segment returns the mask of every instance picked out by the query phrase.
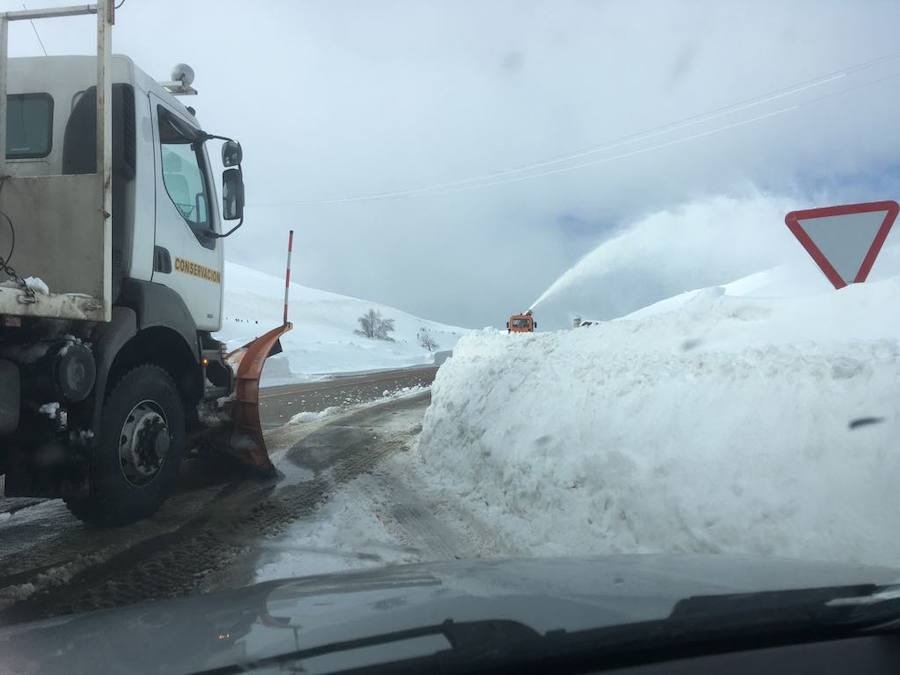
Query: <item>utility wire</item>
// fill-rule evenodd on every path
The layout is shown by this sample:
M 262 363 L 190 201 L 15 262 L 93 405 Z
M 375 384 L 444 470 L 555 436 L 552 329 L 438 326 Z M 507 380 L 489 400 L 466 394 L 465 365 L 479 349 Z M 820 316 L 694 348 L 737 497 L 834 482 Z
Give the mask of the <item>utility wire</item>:
M 466 178 L 407 189 L 330 199 L 295 202 L 256 203 L 249 206 L 312 205 L 325 205 L 396 198 L 428 193 L 444 194 L 490 186 L 553 174 L 611 161 L 607 158 L 550 171 L 533 174 L 529 172 L 644 141 L 704 123 L 806 91 L 845 78 L 850 74 L 900 57 L 900 50 L 810 79 L 795 83 L 786 87 L 662 125 L 617 138 L 606 143 L 548 159 L 508 169 Z M 761 120 L 796 109 L 797 105 L 697 134 L 667 142 L 651 148 L 656 149 L 706 136 Z M 648 152 L 649 148 L 617 155 L 612 159 L 618 159 Z M 495 180 L 526 173 L 527 175 L 508 180 Z M 867 86 L 895 76 L 891 76 L 861 86 Z
M 478 183 L 514 174 L 524 173 L 545 167 L 560 164 L 668 134 L 678 130 L 706 123 L 722 117 L 783 98 L 846 77 L 846 73 L 842 72 L 800 84 L 787 89 L 769 93 L 757 98 L 733 104 L 711 111 L 624 136 L 599 146 L 594 146 L 570 153 L 512 168 L 469 178 L 451 181 L 408 190 L 370 195 L 365 195 L 359 198 L 348 198 L 352 201 L 364 200 L 376 197 L 380 198 L 412 195 L 422 192 L 434 192 L 471 183 Z
M 29 20 L 32 28 L 37 39 L 40 45 L 45 57 L 48 53 L 33 19 Z M 23 1 L 22 5 L 23 9 L 28 10 L 26 5 Z
M 752 118 L 651 146 L 609 157 L 606 157 L 528 175 L 511 177 L 484 183 L 466 186 L 435 193 L 436 194 L 448 194 L 490 187 L 574 171 L 662 149 L 758 122 L 799 109 L 824 100 L 848 93 L 855 90 L 874 85 L 900 76 L 900 71 L 886 76 L 835 92 L 827 94 Z
M 658 144 L 611 156 L 595 159 L 572 165 L 560 167 L 522 176 L 515 176 L 484 183 L 480 183 L 449 190 L 437 194 L 446 194 L 489 187 L 574 171 L 651 152 L 748 125 L 796 110 L 802 106 L 798 104 L 760 115 L 752 118 L 739 121 Z
M 47 50 L 40 35 L 34 20 L 32 19 L 29 21 L 42 50 L 44 56 L 48 56 Z M 125 0 L 121 0 L 115 5 L 114 9 L 119 9 L 125 2 Z M 22 5 L 23 9 L 28 10 L 26 3 L 23 2 Z

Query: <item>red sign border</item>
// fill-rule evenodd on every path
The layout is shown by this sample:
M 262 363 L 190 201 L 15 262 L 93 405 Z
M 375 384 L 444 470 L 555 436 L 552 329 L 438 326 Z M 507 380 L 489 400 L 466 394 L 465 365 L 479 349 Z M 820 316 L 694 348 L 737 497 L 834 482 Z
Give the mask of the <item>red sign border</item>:
M 881 249 L 900 210 L 900 206 L 895 200 L 884 201 L 826 207 L 804 210 L 792 211 L 785 216 L 786 225 L 800 242 L 836 289 L 847 287 L 847 282 L 842 278 L 803 228 L 799 221 L 824 217 L 881 211 L 886 212 L 885 217 L 852 283 L 860 283 L 865 281 Z

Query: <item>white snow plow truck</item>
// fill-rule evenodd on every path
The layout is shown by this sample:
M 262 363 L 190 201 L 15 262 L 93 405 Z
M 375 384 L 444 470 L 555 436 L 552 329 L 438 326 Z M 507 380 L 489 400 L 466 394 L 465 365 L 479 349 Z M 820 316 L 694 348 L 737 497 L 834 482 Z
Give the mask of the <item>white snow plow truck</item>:
M 183 456 L 204 442 L 226 450 L 265 474 L 275 473 L 262 440 L 258 416 L 258 380 L 266 357 L 280 350 L 279 336 L 291 326 L 286 322 L 231 355 L 211 334 L 220 328 L 223 297 L 223 240 L 243 222 L 244 193 L 239 143 L 203 130 L 191 109 L 181 104 L 175 95 L 194 93 L 190 67 L 177 66 L 171 81 L 159 83 L 140 70 L 128 57 L 110 55 L 110 34 L 116 12 L 111 0 L 99 0 L 96 4 L 0 13 L 0 450 L 0 478 L 5 496 L 62 497 L 75 516 L 94 525 L 122 525 L 153 514 L 173 489 Z M 80 14 L 96 15 L 97 55 L 7 59 L 8 23 Z M 221 143 L 223 199 L 219 207 L 207 147 Z M 203 425 L 211 417 L 221 422 L 212 430 Z

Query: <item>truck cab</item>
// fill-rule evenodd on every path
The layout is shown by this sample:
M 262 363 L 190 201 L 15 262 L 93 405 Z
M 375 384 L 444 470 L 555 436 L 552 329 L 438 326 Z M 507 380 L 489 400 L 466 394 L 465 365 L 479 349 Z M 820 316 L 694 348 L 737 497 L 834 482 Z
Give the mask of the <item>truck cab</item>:
M 520 333 L 533 332 L 537 327 L 533 317 L 532 312 L 529 310 L 521 314 L 512 315 L 507 322 L 507 327 L 508 333 Z
M 127 58 L 98 51 L 98 55 L 2 59 L 0 74 L 6 74 L 5 168 L 0 174 L 0 265 L 7 278 L 0 283 L 0 467 L 6 495 L 62 497 L 80 519 L 102 525 L 122 524 L 152 514 L 172 490 L 188 434 L 199 425 L 198 406 L 232 392 L 233 374 L 225 360 L 224 346 L 211 335 L 221 327 L 223 295 L 223 219 L 243 221 L 243 188 L 240 145 L 221 136 L 224 174 L 215 177 L 207 148 L 212 137 L 204 131 L 195 114 L 172 94 L 190 89 L 190 80 L 158 83 Z M 98 45 L 107 42 L 113 9 L 107 0 L 92 5 L 98 15 Z M 0 22 L 28 18 L 28 11 L 0 14 Z M 220 209 L 215 186 L 221 179 L 224 198 Z
M 212 332 L 221 326 L 223 243 L 217 236 L 222 230 L 211 166 L 201 126 L 192 112 L 124 55 L 112 57 L 112 294 L 108 300 L 115 305 L 124 293 L 132 297 L 142 282 L 154 283 L 174 291 L 198 329 Z M 96 165 L 96 87 L 93 83 L 96 59 L 88 56 L 9 59 L 8 70 L 7 174 L 18 177 L 72 176 L 71 183 L 83 183 L 75 177 L 94 174 Z M 63 213 L 55 217 L 69 224 L 60 228 L 18 226 L 16 263 L 21 272 L 43 279 L 53 295 L 80 293 L 93 297 L 101 295 L 102 244 L 93 213 Z M 88 317 L 100 316 L 86 302 L 81 308 Z M 0 232 L 0 246 L 9 237 L 9 232 Z M 73 214 L 89 222 L 76 223 L 71 221 Z M 9 209 L 26 208 L 30 205 L 9 204 Z M 72 257 L 84 259 L 83 265 L 72 264 Z

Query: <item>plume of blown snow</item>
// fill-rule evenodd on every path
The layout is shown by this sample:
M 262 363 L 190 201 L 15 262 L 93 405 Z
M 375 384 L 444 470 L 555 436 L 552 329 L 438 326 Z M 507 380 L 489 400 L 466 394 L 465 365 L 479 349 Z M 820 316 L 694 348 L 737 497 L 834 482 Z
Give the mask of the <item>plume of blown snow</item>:
M 742 196 L 720 196 L 691 202 L 647 216 L 627 226 L 618 234 L 599 245 L 558 278 L 532 305 L 545 328 L 568 327 L 573 316 L 607 319 L 621 316 L 644 306 L 687 290 L 724 283 L 760 270 L 808 258 L 784 224 L 784 214 L 802 205 L 791 199 L 756 193 Z

